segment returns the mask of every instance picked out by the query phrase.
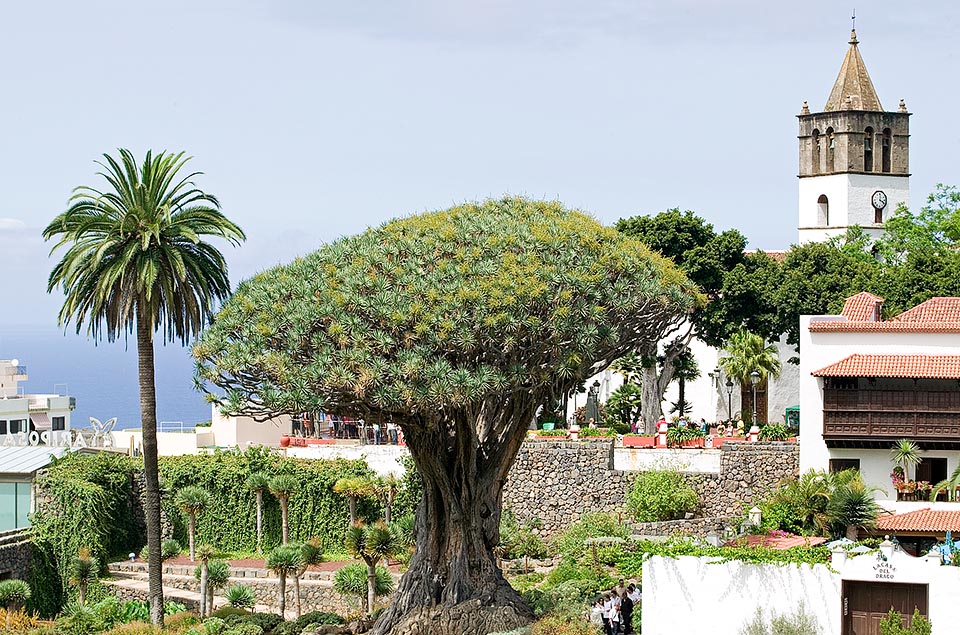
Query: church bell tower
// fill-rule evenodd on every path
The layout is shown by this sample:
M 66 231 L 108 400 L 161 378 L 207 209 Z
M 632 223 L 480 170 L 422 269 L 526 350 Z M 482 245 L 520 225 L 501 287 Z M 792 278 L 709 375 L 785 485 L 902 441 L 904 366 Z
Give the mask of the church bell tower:
M 822 112 L 810 112 L 806 101 L 799 116 L 799 244 L 822 241 L 834 236 L 843 235 L 850 226 L 858 225 L 875 238 L 882 234 L 882 224 L 902 204 L 909 204 L 909 113 L 902 99 L 896 112 L 884 111 L 859 51 L 856 31 L 852 30 L 846 55 L 835 83 Z

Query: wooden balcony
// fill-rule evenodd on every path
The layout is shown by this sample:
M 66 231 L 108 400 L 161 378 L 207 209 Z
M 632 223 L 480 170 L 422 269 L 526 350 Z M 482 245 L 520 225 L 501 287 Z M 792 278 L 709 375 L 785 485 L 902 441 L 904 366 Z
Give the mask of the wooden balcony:
M 955 382 L 952 390 L 924 390 L 840 389 L 824 387 L 823 437 L 829 447 L 889 447 L 892 441 L 901 438 L 909 438 L 928 448 L 960 449 L 960 392 Z

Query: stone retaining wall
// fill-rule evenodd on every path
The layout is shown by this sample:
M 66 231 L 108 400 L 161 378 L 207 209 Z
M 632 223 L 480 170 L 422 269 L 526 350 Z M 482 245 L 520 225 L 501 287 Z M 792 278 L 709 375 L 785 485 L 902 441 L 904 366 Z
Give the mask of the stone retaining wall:
M 325 611 L 345 615 L 357 612 L 359 605 L 356 601 L 352 603 L 334 591 L 331 582 L 311 580 L 301 580 L 300 586 L 302 613 L 314 611 Z M 275 611 L 279 611 L 279 580 L 275 578 L 237 578 L 231 577 L 228 585 L 243 584 L 252 588 L 255 592 L 258 604 L 267 606 Z M 189 591 L 199 592 L 199 582 L 192 577 L 164 575 L 164 585 Z M 293 582 L 289 578 L 286 583 L 286 607 L 292 610 L 296 605 Z M 222 606 L 222 602 L 217 602 L 217 606 Z
M 27 532 L 23 530 L 13 530 L 6 532 L 0 533 L 0 579 L 8 578 L 14 578 L 28 580 L 32 561 L 32 546 Z
M 512 468 L 503 493 L 503 506 L 513 511 L 521 521 L 536 517 L 542 521 L 544 535 L 555 533 L 586 514 L 594 512 L 625 513 L 626 494 L 637 473 L 614 470 L 612 439 L 586 441 L 538 440 L 525 441 Z M 751 506 L 755 498 L 771 490 L 782 480 L 799 474 L 799 445 L 795 443 L 771 442 L 728 442 L 720 448 L 720 469 L 718 473 L 684 473 L 684 477 L 696 489 L 700 502 L 694 516 L 699 519 L 738 516 Z M 667 526 L 662 531 L 676 531 L 674 526 Z
M 634 523 L 632 527 L 635 534 L 645 536 L 664 536 L 685 535 L 701 537 L 713 532 L 719 536 L 731 526 L 731 518 L 724 516 L 719 517 L 709 517 L 670 521 L 642 523 Z

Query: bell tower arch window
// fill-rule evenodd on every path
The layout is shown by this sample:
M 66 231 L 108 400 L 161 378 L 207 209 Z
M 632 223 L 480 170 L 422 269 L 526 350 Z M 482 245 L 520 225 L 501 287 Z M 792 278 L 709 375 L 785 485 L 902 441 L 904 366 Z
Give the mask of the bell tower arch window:
M 826 227 L 830 225 L 829 212 L 829 207 L 828 196 L 821 194 L 817 200 L 818 208 L 818 220 L 820 225 Z
M 874 139 L 873 140 L 874 132 L 873 127 L 867 127 L 864 134 L 863 146 L 864 154 L 864 171 L 869 172 L 873 171 L 874 163 L 873 147 Z
M 882 172 L 887 173 L 891 172 L 891 156 L 892 136 L 890 128 L 884 128 L 881 141 L 881 166 Z
M 827 143 L 827 162 L 826 171 L 831 174 L 835 168 L 835 156 L 836 140 L 834 134 L 834 129 L 831 127 L 826 129 Z
M 815 174 L 821 171 L 820 162 L 821 164 L 821 136 L 818 129 L 814 129 L 812 133 L 812 161 L 811 172 Z

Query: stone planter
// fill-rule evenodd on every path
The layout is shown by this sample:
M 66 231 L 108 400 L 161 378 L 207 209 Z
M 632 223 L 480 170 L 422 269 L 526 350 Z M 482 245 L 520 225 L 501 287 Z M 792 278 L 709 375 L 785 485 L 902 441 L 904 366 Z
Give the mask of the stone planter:
M 645 447 L 654 448 L 656 437 L 652 436 L 624 436 L 622 440 L 623 444 L 623 447 Z
M 747 441 L 746 437 L 718 437 L 713 438 L 713 448 L 719 448 L 723 443 L 732 441 L 737 442 L 743 442 Z

